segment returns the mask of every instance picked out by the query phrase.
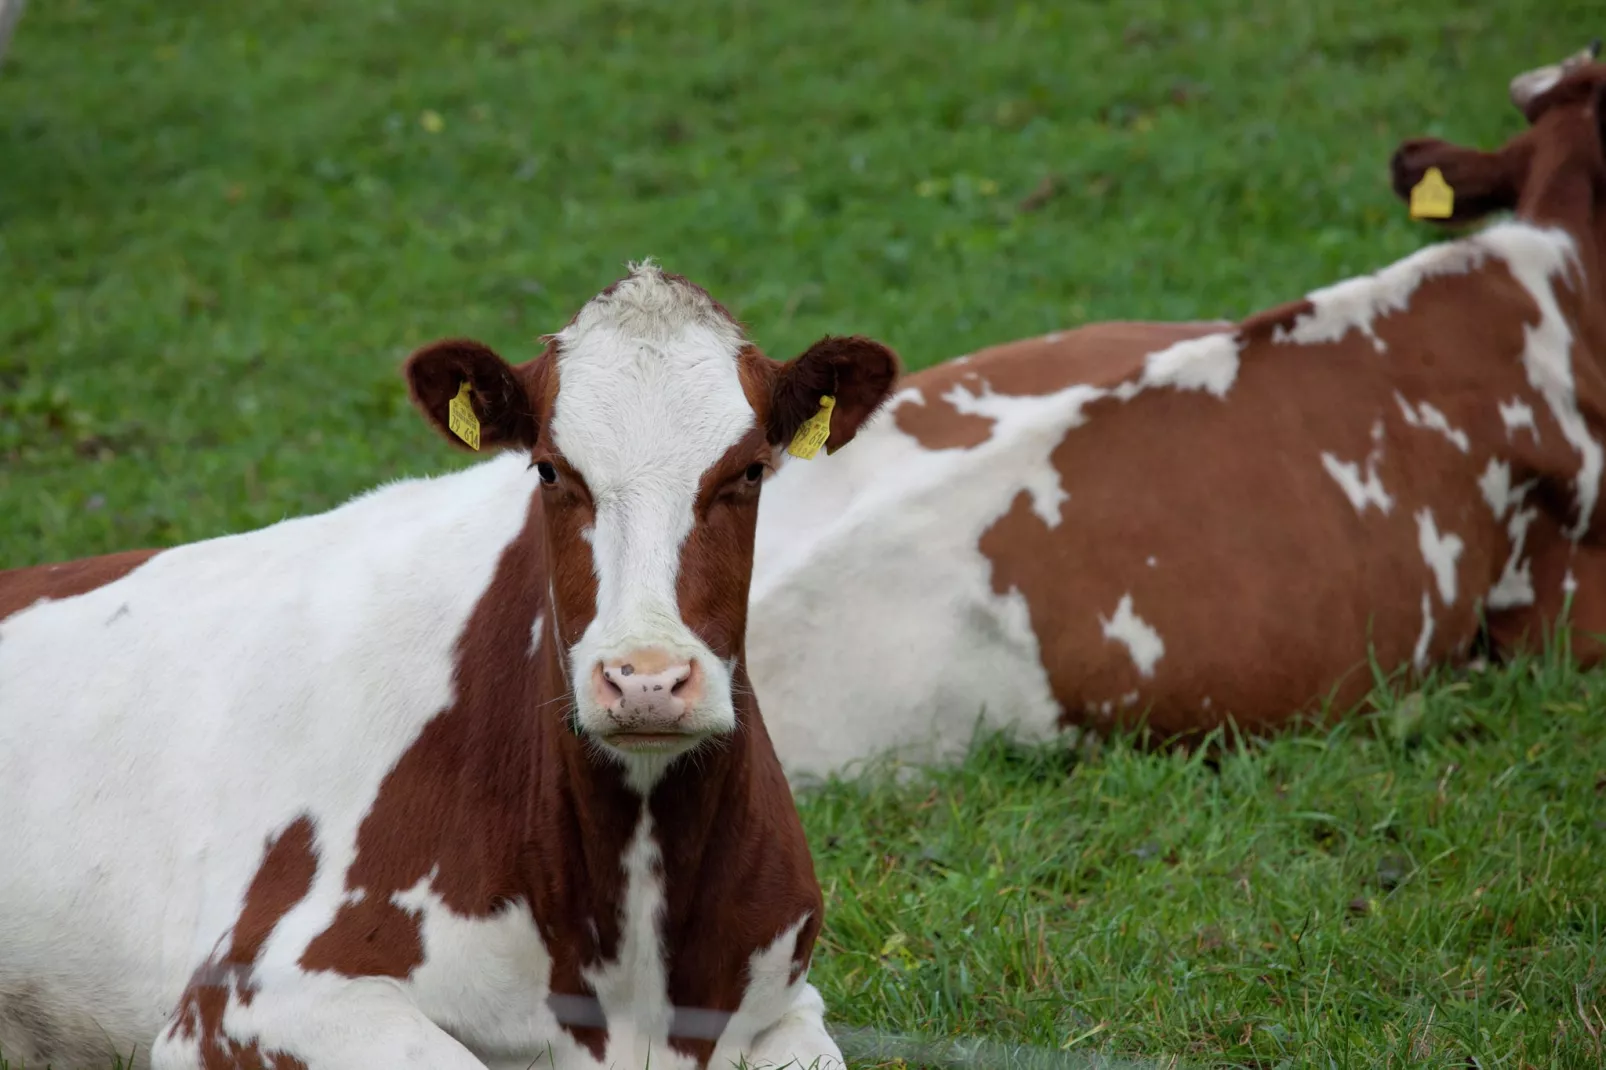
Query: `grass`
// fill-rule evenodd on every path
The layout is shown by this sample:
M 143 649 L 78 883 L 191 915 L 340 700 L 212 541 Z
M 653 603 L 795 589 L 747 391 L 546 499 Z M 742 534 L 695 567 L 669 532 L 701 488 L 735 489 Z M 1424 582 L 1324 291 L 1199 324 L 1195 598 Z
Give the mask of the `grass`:
M 1400 138 L 1427 133 L 1491 146 L 1520 128 L 1503 88 L 1509 75 L 1576 49 L 1600 30 L 1598 6 L 1366 0 L 983 4 L 974 0 L 802 4 L 642 0 L 202 4 L 189 0 L 30 4 L 0 74 L 0 567 L 206 537 L 324 508 L 383 479 L 458 465 L 411 414 L 396 368 L 410 347 L 442 334 L 475 334 L 516 358 L 633 259 L 649 253 L 711 287 L 774 355 L 789 355 L 826 330 L 884 338 L 916 368 L 987 343 L 1091 320 L 1236 316 L 1398 257 L 1432 238 L 1388 194 L 1383 165 Z M 842 1027 L 1213 1065 L 1572 1067 L 1603 1063 L 1602 680 L 1548 660 L 1430 689 L 1380 720 L 1207 754 L 1150 754 L 1122 739 L 1073 757 L 986 740 L 961 768 L 897 779 L 882 770 L 824 787 L 802 803 L 832 904 L 817 976 Z M 845 1031 L 864 1053 L 885 1059 L 893 1043 Z

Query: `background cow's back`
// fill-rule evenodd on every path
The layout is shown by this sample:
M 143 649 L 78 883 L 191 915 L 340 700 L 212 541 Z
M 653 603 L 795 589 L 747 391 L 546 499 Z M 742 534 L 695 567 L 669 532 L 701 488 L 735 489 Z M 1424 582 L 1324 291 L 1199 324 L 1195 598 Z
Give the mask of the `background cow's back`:
M 1596 102 L 1606 71 L 1581 57 L 1513 83 L 1531 128 L 1496 155 L 1425 141 L 1406 142 L 1394 160 L 1396 190 L 1406 199 L 1430 166 L 1440 167 L 1455 190 L 1457 224 L 1512 207 L 1519 217 L 1232 324 L 1107 323 L 998 346 L 910 376 L 853 453 L 818 464 L 789 463 L 774 479 L 787 488 L 761 515 L 751 657 L 781 756 L 793 772 L 823 773 L 891 747 L 917 758 L 952 757 L 980 722 L 1043 737 L 1068 724 L 1108 727 L 1144 721 L 1163 737 L 1233 722 L 1262 729 L 1323 707 L 1339 712 L 1362 699 L 1382 673 L 1459 661 L 1473 648 L 1485 613 L 1497 648 L 1533 645 L 1573 592 L 1574 650 L 1590 662 L 1600 653 L 1588 634 L 1606 627 L 1606 570 L 1598 553 L 1603 440 L 1606 436 L 1606 323 L 1597 200 L 1606 183 Z

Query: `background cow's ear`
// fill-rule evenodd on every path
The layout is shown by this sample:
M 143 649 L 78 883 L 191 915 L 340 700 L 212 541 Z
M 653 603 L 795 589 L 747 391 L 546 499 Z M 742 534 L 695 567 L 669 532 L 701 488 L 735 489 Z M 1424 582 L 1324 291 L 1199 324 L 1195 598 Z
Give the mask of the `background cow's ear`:
M 1429 218 L 1430 222 L 1452 225 L 1472 223 L 1491 213 L 1515 209 L 1527 167 L 1527 144 L 1520 138 L 1511 146 L 1498 152 L 1483 152 L 1432 138 L 1406 140 L 1397 149 L 1390 160 L 1391 184 L 1395 194 L 1409 205 L 1413 190 L 1431 168 L 1437 168 L 1452 192 L 1452 215 L 1442 218 Z
M 852 440 L 861 425 L 886 401 L 900 372 L 898 358 L 887 346 L 860 336 L 838 337 L 827 336 L 783 366 L 775 377 L 767 431 L 770 443 L 783 446 L 789 443 L 803 423 L 819 411 L 821 398 L 828 394 L 835 398 L 825 450 L 829 454 Z
M 452 339 L 431 343 L 416 351 L 406 362 L 405 373 L 413 403 L 444 438 L 463 449 L 476 448 L 455 429 L 450 407 L 467 383 L 466 401 L 470 404 L 478 433 L 478 449 L 483 451 L 514 447 L 528 450 L 535 444 L 537 428 L 533 402 L 516 371 L 487 346 L 472 340 Z M 464 427 L 460 418 L 456 427 Z

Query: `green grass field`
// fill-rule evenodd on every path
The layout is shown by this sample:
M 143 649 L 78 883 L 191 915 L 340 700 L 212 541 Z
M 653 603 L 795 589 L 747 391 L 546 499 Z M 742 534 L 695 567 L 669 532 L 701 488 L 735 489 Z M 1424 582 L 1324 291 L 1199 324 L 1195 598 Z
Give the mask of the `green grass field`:
M 1424 0 L 817 4 L 612 0 L 203 4 L 187 0 L 35 0 L 0 71 L 0 567 L 217 535 L 328 507 L 380 480 L 459 464 L 410 411 L 396 367 L 409 348 L 442 334 L 472 334 L 519 358 L 632 259 L 649 254 L 712 288 L 772 354 L 787 357 L 827 330 L 882 337 L 916 368 L 995 341 L 1099 319 L 1237 316 L 1395 258 L 1432 239 L 1388 193 L 1384 163 L 1400 138 L 1428 133 L 1491 146 L 1520 129 L 1504 90 L 1509 75 L 1583 46 L 1606 15 L 1586 0 L 1527 5 Z M 1221 751 L 1151 755 L 1121 739 L 1070 755 L 984 741 L 964 767 L 896 780 L 881 770 L 821 788 L 802 802 L 831 910 L 816 973 L 850 1049 L 869 1059 L 956 1064 L 956 1037 L 997 1042 L 977 1060 L 1148 1059 L 1140 1065 L 1586 1067 L 1606 1064 L 1606 677 L 1578 675 L 1559 659 L 1433 685 L 1370 722 Z

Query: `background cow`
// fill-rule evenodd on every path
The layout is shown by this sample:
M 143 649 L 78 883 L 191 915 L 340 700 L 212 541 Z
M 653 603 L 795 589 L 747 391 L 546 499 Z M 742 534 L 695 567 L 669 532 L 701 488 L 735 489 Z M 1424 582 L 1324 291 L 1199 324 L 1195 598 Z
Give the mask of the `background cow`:
M 1164 736 L 1225 723 L 1267 729 L 1330 699 L 1334 712 L 1355 704 L 1375 683 L 1369 654 L 1383 671 L 1453 662 L 1468 654 L 1484 618 L 1498 650 L 1534 642 L 1572 592 L 1572 647 L 1587 664 L 1601 653 L 1590 632 L 1606 630 L 1606 573 L 1600 549 L 1606 313 L 1602 303 L 1602 89 L 1606 74 L 1589 53 L 1513 80 L 1511 94 L 1532 127 L 1494 154 L 1423 139 L 1403 143 L 1393 161 L 1394 188 L 1405 199 L 1433 166 L 1453 189 L 1452 225 L 1513 208 L 1517 217 L 1233 324 L 1106 323 L 991 348 L 911 376 L 849 455 L 784 465 L 760 521 L 749 652 L 780 754 L 789 771 L 821 773 L 890 747 L 920 758 L 948 757 L 967 744 L 978 718 L 1044 737 L 1060 726 L 1147 723 Z
M 822 908 L 809 851 L 747 679 L 743 645 L 758 493 L 773 452 L 834 396 L 827 449 L 840 447 L 885 397 L 897 373 L 894 355 L 864 338 L 827 338 L 784 366 L 767 360 L 703 290 L 647 264 L 587 304 L 537 359 L 513 368 L 476 342 L 441 342 L 415 353 L 406 369 L 415 403 L 445 435 L 500 454 L 455 475 L 390 484 L 327 513 L 174 549 L 0 573 L 0 1049 L 14 1065 L 98 1066 L 134 1049 L 160 1067 L 461 1068 L 492 1066 L 681 1066 L 839 1059 L 807 973 Z

